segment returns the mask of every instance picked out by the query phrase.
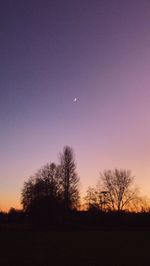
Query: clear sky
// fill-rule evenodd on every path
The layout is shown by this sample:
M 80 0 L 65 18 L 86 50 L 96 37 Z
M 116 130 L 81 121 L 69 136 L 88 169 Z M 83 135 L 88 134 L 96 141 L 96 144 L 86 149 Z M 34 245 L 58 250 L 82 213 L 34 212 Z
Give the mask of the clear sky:
M 20 196 L 23 183 L 43 165 L 48 162 L 58 161 L 58 155 L 65 144 L 74 148 L 78 171 L 81 181 L 81 193 L 83 194 L 89 185 L 95 186 L 99 176 L 100 171 L 115 167 L 131 169 L 135 178 L 135 182 L 145 194 L 150 195 L 150 0 L 144 0 L 19 0 L 5 0 L 0 2 L 0 209 L 7 209 L 12 206 L 18 208 L 20 203 Z

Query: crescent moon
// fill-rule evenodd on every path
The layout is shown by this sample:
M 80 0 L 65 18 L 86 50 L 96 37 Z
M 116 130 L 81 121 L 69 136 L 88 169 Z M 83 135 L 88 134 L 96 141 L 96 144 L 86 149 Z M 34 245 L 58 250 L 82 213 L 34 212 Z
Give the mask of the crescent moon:
M 77 98 L 74 98 L 73 102 L 75 102 L 73 103 L 77 102 Z

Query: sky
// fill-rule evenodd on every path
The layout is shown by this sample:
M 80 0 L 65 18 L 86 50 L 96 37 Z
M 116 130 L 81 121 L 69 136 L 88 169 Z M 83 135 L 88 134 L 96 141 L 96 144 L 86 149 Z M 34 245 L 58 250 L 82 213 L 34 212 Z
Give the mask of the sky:
M 99 173 L 106 169 L 122 168 L 131 170 L 135 178 L 135 183 L 145 195 L 150 196 L 150 0 L 144 0 L 21 0 L 6 0 L 0 2 L 0 209 L 7 210 L 11 207 L 20 208 L 20 198 L 23 183 L 42 166 L 49 162 L 58 162 L 59 154 L 65 145 L 71 146 L 74 150 L 77 166 L 77 170 L 80 177 L 80 191 L 83 196 L 89 186 L 95 186 L 99 178 Z

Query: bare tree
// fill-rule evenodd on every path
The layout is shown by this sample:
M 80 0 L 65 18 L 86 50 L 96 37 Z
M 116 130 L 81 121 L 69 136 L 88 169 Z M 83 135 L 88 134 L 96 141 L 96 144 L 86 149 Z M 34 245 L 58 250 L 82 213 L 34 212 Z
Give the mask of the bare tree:
M 59 193 L 60 195 L 59 182 L 60 184 L 59 171 L 59 167 L 54 163 L 50 163 L 52 164 L 47 164 L 38 171 L 36 175 L 37 179 L 43 181 L 44 189 L 44 191 L 43 191 L 46 197 L 47 196 L 53 198 L 59 197 L 58 196 Z
M 79 178 L 76 172 L 76 167 L 73 150 L 71 147 L 67 146 L 65 146 L 61 155 L 60 153 L 60 170 L 61 188 L 64 205 L 66 209 L 72 209 L 77 207 L 79 203 Z
M 133 181 L 133 176 L 131 175 L 131 171 L 122 169 L 115 169 L 114 171 L 111 170 L 107 170 L 100 174 L 100 176 L 102 183 L 103 188 L 107 193 L 107 207 L 111 209 L 112 210 L 120 211 L 126 209 L 136 197 L 137 195 L 137 190 L 133 188 L 132 189 Z
M 101 188 L 100 183 L 98 183 L 96 187 L 97 188 L 88 187 L 86 194 L 85 198 L 84 196 L 85 208 L 88 210 L 94 210 L 107 211 L 108 209 L 108 191 L 102 190 L 102 186 Z
M 51 200 L 51 202 L 58 199 L 60 197 L 59 182 L 58 167 L 53 163 L 49 164 L 47 164 L 40 169 L 34 176 L 30 177 L 28 181 L 24 183 L 24 185 L 21 196 L 21 202 L 25 211 L 30 211 L 36 203 L 44 199 Z
M 136 195 L 138 196 L 133 200 L 131 206 L 130 204 L 129 209 L 131 212 L 142 213 L 149 213 L 150 211 L 150 203 L 149 198 L 148 198 L 145 196 Z
M 24 182 L 24 184 L 21 195 L 21 203 L 23 207 L 23 210 L 27 212 L 29 212 L 31 206 L 34 199 L 34 181 L 33 177 L 30 177 L 28 181 Z
M 97 210 L 95 209 L 99 210 L 101 206 L 100 202 L 101 200 L 101 199 L 100 195 L 99 190 L 95 189 L 97 188 L 88 187 L 87 191 L 86 192 L 86 196 L 84 197 L 85 207 L 88 210 Z

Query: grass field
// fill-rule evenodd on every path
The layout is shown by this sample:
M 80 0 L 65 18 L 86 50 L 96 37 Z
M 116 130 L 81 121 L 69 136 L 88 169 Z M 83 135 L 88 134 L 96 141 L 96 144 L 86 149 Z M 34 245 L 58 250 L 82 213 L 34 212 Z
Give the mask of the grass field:
M 43 266 L 52 265 L 58 265 L 75 266 L 73 265 L 92 266 L 98 265 L 123 266 L 133 265 L 140 266 L 150 266 L 150 231 L 139 230 L 127 230 L 123 231 L 117 230 L 88 230 L 73 231 L 65 230 L 67 231 L 58 230 L 60 231 L 44 230 L 32 230 L 23 226 L 18 226 L 10 227 L 6 226 L 0 229 L 0 240 L 1 244 L 0 251 L 0 266 L 6 265 L 10 266 L 15 265 L 23 266 L 26 265 L 30 266 L 39 265 Z

